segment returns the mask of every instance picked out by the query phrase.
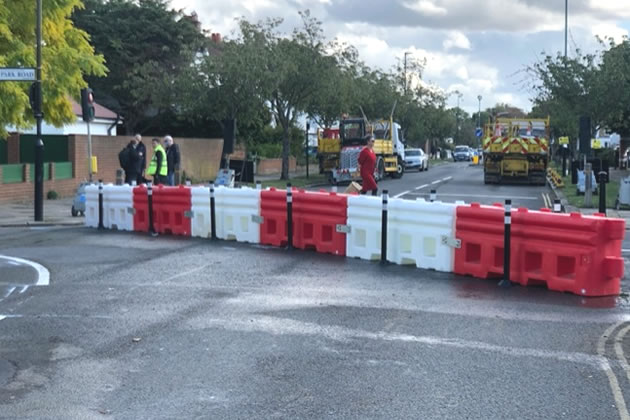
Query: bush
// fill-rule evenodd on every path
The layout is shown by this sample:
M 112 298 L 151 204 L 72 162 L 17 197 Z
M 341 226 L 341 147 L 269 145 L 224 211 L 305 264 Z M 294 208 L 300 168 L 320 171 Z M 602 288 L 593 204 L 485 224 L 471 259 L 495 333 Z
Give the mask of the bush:
M 47 199 L 52 200 L 56 200 L 58 197 L 58 193 L 56 191 L 52 190 L 49 190 L 47 194 Z

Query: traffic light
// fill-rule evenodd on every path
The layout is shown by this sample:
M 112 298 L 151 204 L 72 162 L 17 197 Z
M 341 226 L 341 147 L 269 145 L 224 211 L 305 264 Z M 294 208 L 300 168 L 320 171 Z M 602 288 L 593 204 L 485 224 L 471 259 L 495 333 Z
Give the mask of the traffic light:
M 82 88 L 81 91 L 81 96 L 82 118 L 84 122 L 90 122 L 94 120 L 95 116 L 94 97 L 92 89 L 88 88 Z

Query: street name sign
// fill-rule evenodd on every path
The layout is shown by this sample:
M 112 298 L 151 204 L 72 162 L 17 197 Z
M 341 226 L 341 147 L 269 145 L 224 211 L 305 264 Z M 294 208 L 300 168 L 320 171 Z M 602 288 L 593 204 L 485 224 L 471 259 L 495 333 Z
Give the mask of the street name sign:
M 36 72 L 34 68 L 0 68 L 0 81 L 36 81 Z

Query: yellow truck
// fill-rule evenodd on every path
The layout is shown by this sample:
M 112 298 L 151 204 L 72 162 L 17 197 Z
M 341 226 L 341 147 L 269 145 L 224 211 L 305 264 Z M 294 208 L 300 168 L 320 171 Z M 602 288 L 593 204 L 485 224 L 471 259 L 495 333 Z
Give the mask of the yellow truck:
M 380 180 L 389 175 L 395 178 L 400 178 L 404 175 L 405 157 L 405 148 L 400 125 L 391 118 L 387 120 L 380 120 L 369 122 L 362 118 L 346 119 L 341 119 L 339 126 L 340 148 L 337 166 L 330 171 L 329 176 L 330 183 L 335 184 L 360 179 L 360 175 L 358 171 L 358 156 L 361 150 L 365 145 L 365 138 L 367 134 L 372 134 L 375 138 L 374 151 L 377 158 L 375 169 L 375 180 Z
M 549 118 L 544 119 L 524 118 L 497 118 L 494 122 L 486 125 L 484 131 L 483 146 L 484 184 L 518 182 L 539 185 L 545 185 L 546 176 L 549 154 Z
M 320 174 L 329 174 L 329 177 L 333 169 L 337 168 L 339 164 L 339 158 L 341 147 L 341 142 L 338 128 L 327 128 L 323 129 L 318 129 L 317 136 L 317 154 L 319 165 L 319 170 Z

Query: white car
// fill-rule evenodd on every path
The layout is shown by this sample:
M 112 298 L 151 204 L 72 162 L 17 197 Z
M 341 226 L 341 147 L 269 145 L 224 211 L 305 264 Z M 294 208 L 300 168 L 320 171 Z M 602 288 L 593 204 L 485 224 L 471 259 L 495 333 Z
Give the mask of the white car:
M 429 162 L 428 157 L 423 150 L 418 148 L 419 149 L 405 149 L 405 169 L 417 169 L 420 171 L 424 171 L 429 169 Z

